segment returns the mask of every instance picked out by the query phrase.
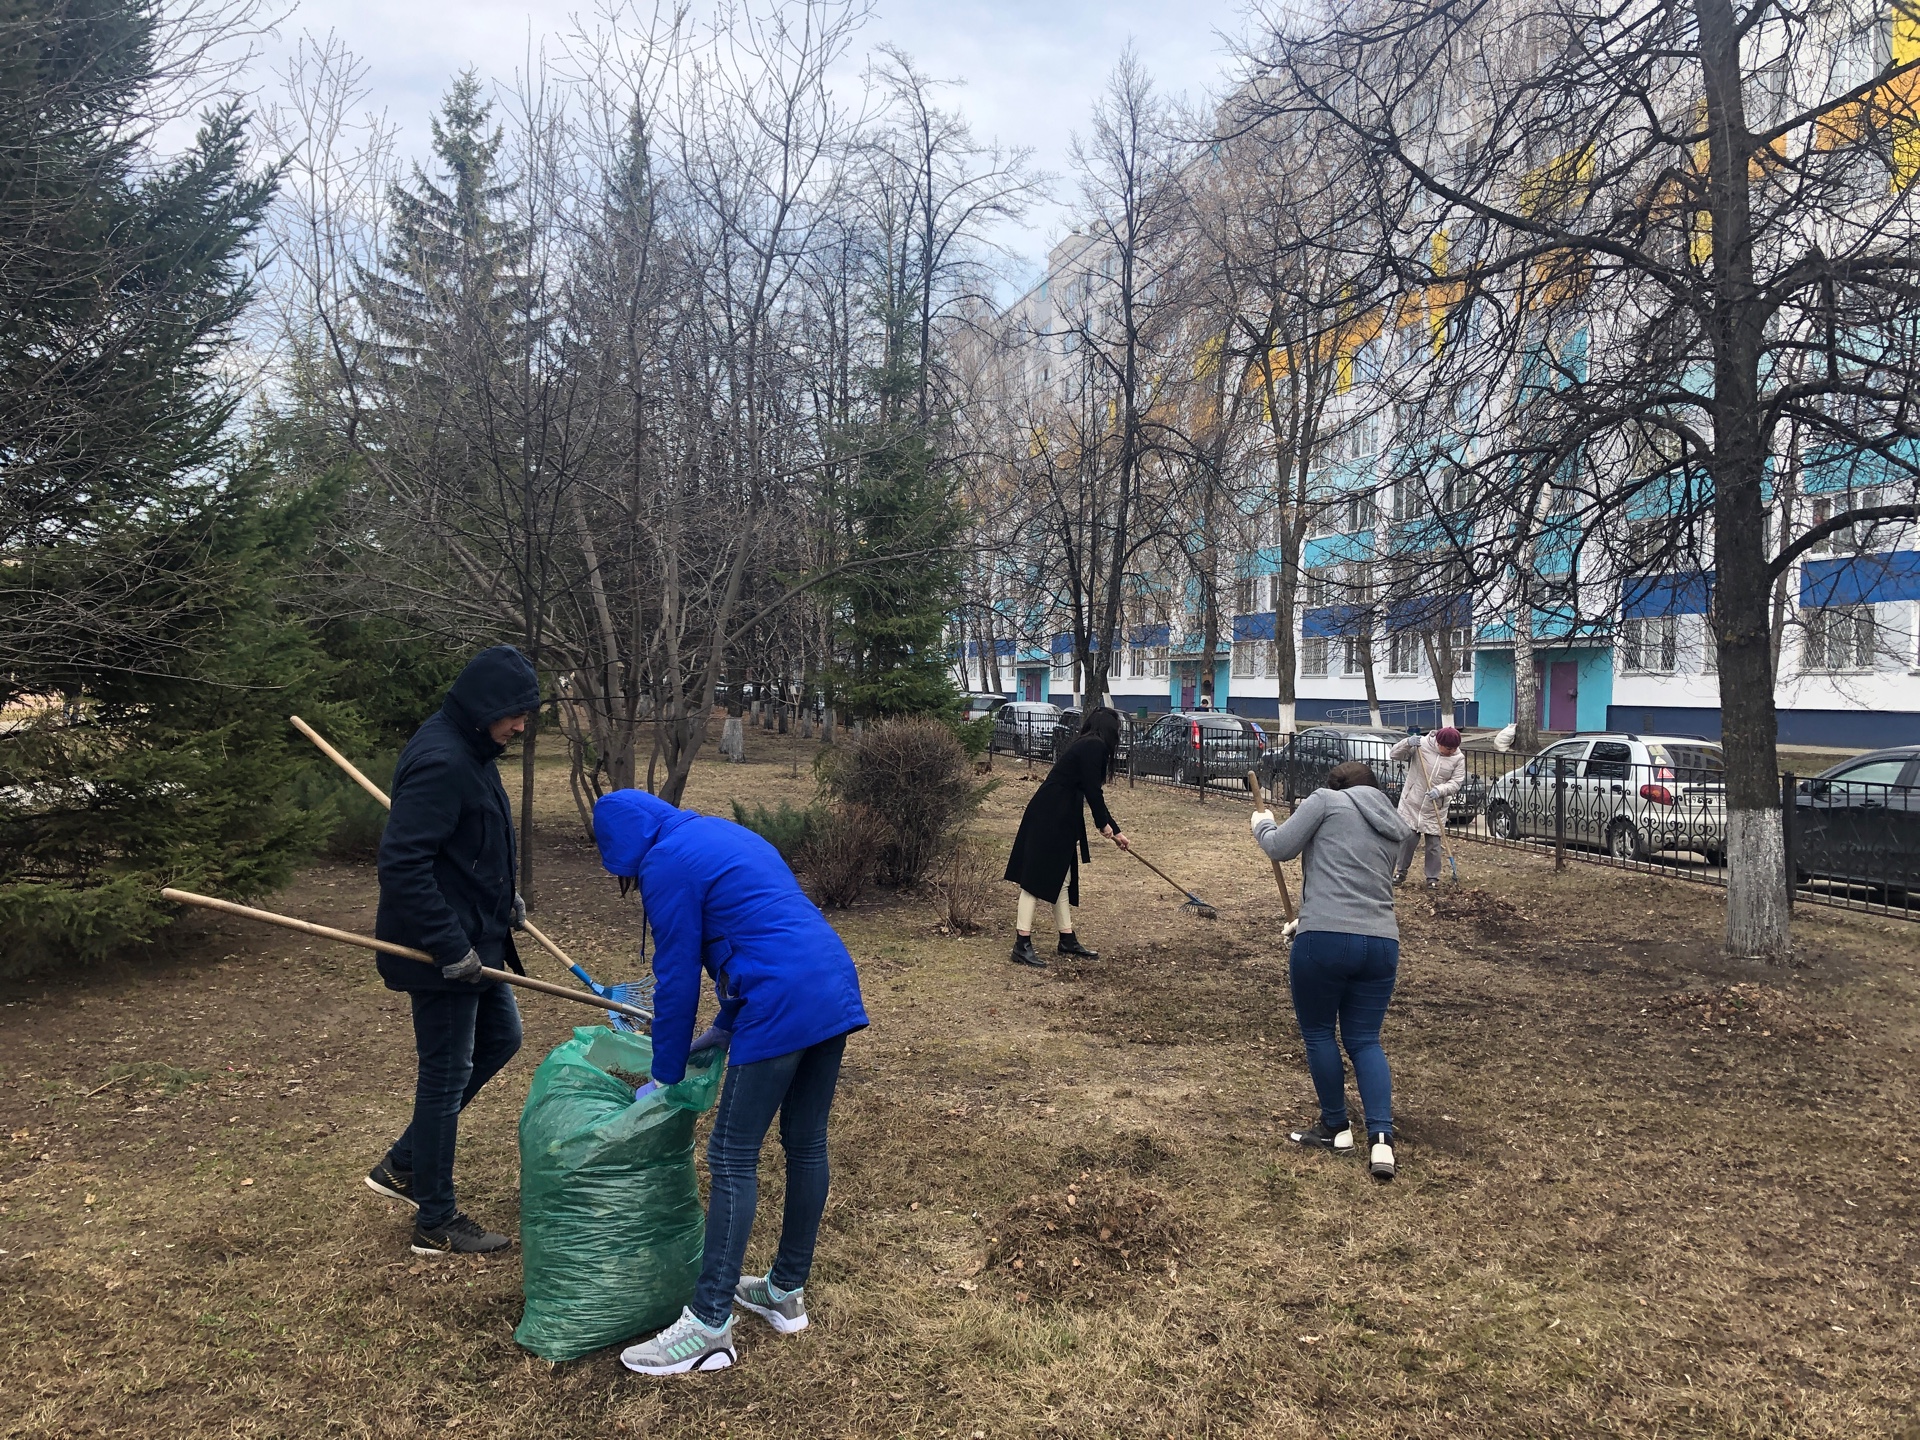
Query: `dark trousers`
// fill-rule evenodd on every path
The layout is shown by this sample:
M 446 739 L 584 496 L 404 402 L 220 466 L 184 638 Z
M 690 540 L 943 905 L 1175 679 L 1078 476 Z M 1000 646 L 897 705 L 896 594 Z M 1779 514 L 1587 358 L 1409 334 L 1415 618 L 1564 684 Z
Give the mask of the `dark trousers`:
M 730 1314 L 757 1206 L 757 1164 L 764 1139 L 777 1110 L 786 1165 L 785 1204 L 778 1252 L 768 1278 L 784 1292 L 803 1287 L 810 1272 L 815 1244 L 829 1189 L 827 1126 L 845 1044 L 843 1035 L 790 1054 L 728 1068 L 708 1149 L 710 1188 L 703 1266 L 690 1308 L 708 1326 L 721 1326 Z
M 1289 973 L 1292 1000 L 1303 1039 L 1308 1067 L 1320 1102 L 1322 1123 L 1335 1132 L 1347 1126 L 1344 1074 L 1335 1027 L 1352 1063 L 1369 1134 L 1392 1133 L 1391 1074 L 1379 1037 L 1397 975 L 1398 941 L 1379 937 L 1318 931 L 1298 933 L 1291 947 Z
M 516 1052 L 521 1044 L 521 1022 L 510 988 L 492 981 L 452 991 L 409 991 L 419 1060 L 415 1104 L 411 1123 L 389 1152 L 386 1163 L 397 1172 L 412 1172 L 420 1228 L 433 1229 L 448 1223 L 457 1212 L 453 1175 L 459 1113 Z

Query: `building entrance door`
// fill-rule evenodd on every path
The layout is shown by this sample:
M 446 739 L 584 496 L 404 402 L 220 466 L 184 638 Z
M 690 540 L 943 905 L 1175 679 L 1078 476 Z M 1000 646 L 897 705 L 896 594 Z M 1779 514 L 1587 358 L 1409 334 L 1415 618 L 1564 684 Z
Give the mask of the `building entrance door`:
M 1560 732 L 1572 732 L 1578 728 L 1578 665 L 1572 661 L 1539 662 L 1535 664 L 1538 711 L 1535 722 L 1543 729 Z

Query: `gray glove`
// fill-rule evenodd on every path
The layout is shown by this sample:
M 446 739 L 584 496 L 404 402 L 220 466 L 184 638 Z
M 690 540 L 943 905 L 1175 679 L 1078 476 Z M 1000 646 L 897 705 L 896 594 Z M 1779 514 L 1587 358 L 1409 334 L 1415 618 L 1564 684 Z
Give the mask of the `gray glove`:
M 459 961 L 439 967 L 443 978 L 449 981 L 463 981 L 474 984 L 482 983 L 483 964 L 476 950 L 470 949 Z
M 691 1042 L 688 1054 L 689 1061 L 715 1049 L 724 1052 L 730 1044 L 731 1032 L 715 1026 L 710 1026 Z
M 527 907 L 521 895 L 516 891 L 513 897 L 512 910 L 510 921 L 510 928 L 517 931 L 525 929 L 527 917 Z

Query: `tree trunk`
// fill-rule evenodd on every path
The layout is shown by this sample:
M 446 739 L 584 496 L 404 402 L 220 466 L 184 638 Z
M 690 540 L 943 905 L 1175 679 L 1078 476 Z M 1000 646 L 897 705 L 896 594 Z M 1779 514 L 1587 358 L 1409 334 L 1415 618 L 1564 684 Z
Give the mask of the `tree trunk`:
M 536 752 L 539 712 L 537 706 L 528 716 L 522 744 L 520 833 L 519 854 L 519 893 L 530 909 L 534 906 L 533 827 L 533 808 Z
M 1513 748 L 1517 753 L 1532 755 L 1540 750 L 1538 683 L 1534 665 L 1530 601 L 1523 591 L 1516 604 L 1513 625 L 1514 712 L 1515 738 Z
M 1382 728 L 1382 716 L 1378 692 L 1372 633 L 1370 627 L 1358 637 L 1369 716 L 1369 723 L 1374 729 Z
M 1450 635 L 1444 632 L 1422 634 L 1422 642 L 1435 683 L 1440 726 L 1455 726 L 1454 686 L 1457 670 L 1457 658 L 1454 654 Z
M 1768 565 L 1763 496 L 1768 448 L 1758 396 L 1764 329 L 1772 309 L 1755 284 L 1751 198 L 1753 145 L 1744 114 L 1741 24 L 1729 0 L 1695 0 L 1708 142 L 1708 193 L 1711 222 L 1713 307 L 1707 329 L 1714 352 L 1714 441 L 1710 466 L 1714 488 L 1717 639 L 1726 784 L 1728 893 L 1725 948 L 1729 956 L 1780 961 L 1790 953 L 1789 895 L 1780 811 Z
M 1274 580 L 1274 643 L 1273 660 L 1277 685 L 1278 730 L 1282 735 L 1295 730 L 1295 712 L 1297 697 L 1297 648 L 1294 635 L 1298 545 L 1284 537 L 1281 568 Z M 1287 537 L 1292 528 L 1283 522 L 1283 536 Z

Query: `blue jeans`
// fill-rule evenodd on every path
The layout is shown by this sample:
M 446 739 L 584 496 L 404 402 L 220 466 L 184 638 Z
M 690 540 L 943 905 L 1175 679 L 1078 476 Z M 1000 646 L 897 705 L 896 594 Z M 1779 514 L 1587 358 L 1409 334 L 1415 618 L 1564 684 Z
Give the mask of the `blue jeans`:
M 805 1286 L 829 1189 L 827 1126 L 845 1044 L 844 1035 L 771 1059 L 729 1067 L 708 1148 L 710 1191 L 703 1264 L 691 1308 L 705 1324 L 718 1327 L 730 1316 L 757 1205 L 757 1172 L 760 1150 L 776 1111 L 780 1118 L 780 1139 L 786 1158 L 785 1204 L 778 1252 L 768 1278 L 784 1292 Z
M 1340 1047 L 1335 1038 L 1336 1025 L 1352 1063 L 1369 1134 L 1392 1133 L 1391 1074 L 1379 1037 L 1397 975 L 1398 942 L 1392 939 L 1334 932 L 1300 932 L 1292 943 L 1289 971 L 1292 1000 L 1325 1125 L 1336 1133 L 1348 1124 Z
M 509 986 L 495 982 L 486 982 L 454 991 L 409 991 L 418 1055 L 418 1073 L 414 1111 L 410 1125 L 388 1153 L 386 1164 L 397 1172 L 412 1172 L 420 1228 L 432 1230 L 448 1223 L 457 1213 L 453 1174 L 459 1114 L 487 1082 L 514 1056 L 521 1043 L 521 1021 Z

